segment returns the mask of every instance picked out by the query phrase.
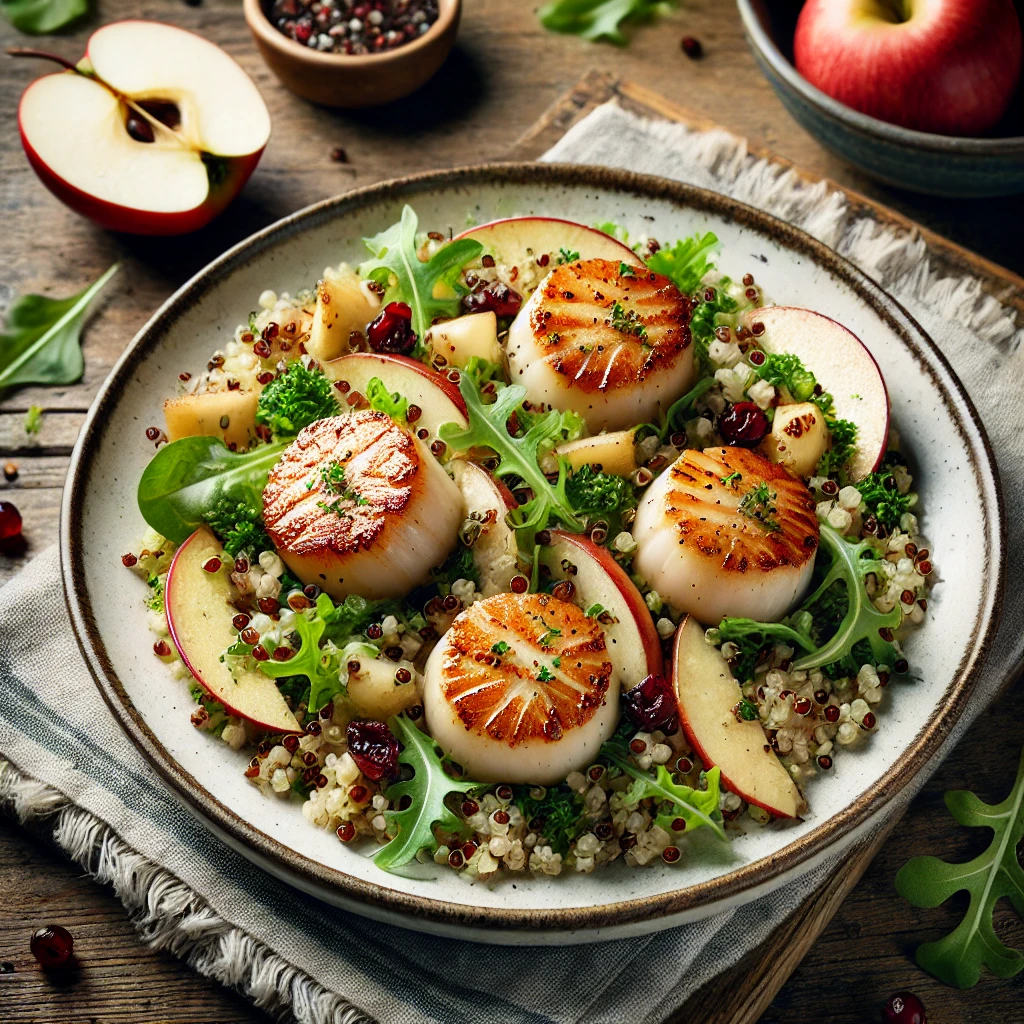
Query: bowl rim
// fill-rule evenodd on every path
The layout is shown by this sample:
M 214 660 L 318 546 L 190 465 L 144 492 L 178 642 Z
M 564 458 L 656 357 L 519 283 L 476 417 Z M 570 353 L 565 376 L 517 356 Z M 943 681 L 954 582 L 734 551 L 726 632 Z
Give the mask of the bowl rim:
M 283 56 L 324 68 L 349 67 L 364 71 L 415 56 L 433 44 L 459 17 L 463 0 L 438 0 L 439 16 L 428 30 L 417 38 L 399 47 L 378 53 L 354 55 L 330 53 L 310 48 L 292 40 L 273 25 L 264 8 L 265 0 L 243 0 L 243 11 L 246 22 L 256 36 Z
M 540 943 L 559 935 L 619 931 L 634 925 L 650 930 L 671 925 L 681 915 L 706 916 L 715 905 L 747 900 L 817 861 L 827 849 L 849 838 L 902 791 L 929 762 L 947 736 L 977 682 L 1001 617 L 1006 557 L 1006 518 L 1003 494 L 992 448 L 974 404 L 942 352 L 904 308 L 867 275 L 822 243 L 785 222 L 721 194 L 663 178 L 626 171 L 567 164 L 496 163 L 420 173 L 368 186 L 307 206 L 237 243 L 191 278 L 166 301 L 128 345 L 94 400 L 72 453 L 61 509 L 60 534 L 61 576 L 75 636 L 104 699 L 135 746 L 205 824 L 249 858 L 306 891 L 327 891 L 328 897 L 369 916 L 387 915 L 394 924 L 438 930 L 487 933 L 491 936 L 535 936 Z M 672 202 L 695 211 L 705 211 L 754 228 L 827 270 L 867 303 L 906 347 L 941 395 L 969 453 L 987 530 L 985 588 L 968 643 L 933 716 L 877 781 L 852 804 L 780 850 L 703 882 L 650 896 L 584 906 L 537 909 L 485 908 L 410 895 L 392 888 L 390 875 L 372 883 L 316 862 L 272 838 L 218 800 L 172 758 L 137 711 L 114 670 L 94 617 L 86 583 L 82 511 L 91 468 L 109 421 L 109 410 L 117 404 L 137 364 L 152 350 L 151 336 L 165 336 L 195 299 L 207 294 L 259 252 L 280 246 L 305 229 L 385 200 L 410 199 L 436 188 L 473 187 L 485 184 L 581 187 Z
M 1010 156 L 1024 153 L 1024 135 L 989 138 L 962 136 L 948 136 L 915 130 L 892 124 L 862 113 L 836 100 L 810 83 L 782 53 L 771 34 L 766 29 L 754 8 L 757 0 L 736 0 L 750 45 L 787 84 L 821 112 L 870 138 L 880 138 L 892 144 L 949 155 L 970 156 Z

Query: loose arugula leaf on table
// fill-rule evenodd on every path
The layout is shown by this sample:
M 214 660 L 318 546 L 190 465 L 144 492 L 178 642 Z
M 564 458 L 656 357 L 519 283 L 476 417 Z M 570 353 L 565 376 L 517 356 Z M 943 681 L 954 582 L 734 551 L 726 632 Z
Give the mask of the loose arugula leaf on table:
M 484 405 L 477 385 L 464 373 L 460 378 L 459 386 L 467 407 L 469 426 L 465 429 L 454 423 L 443 424 L 439 431 L 440 438 L 454 450 L 460 451 L 476 447 L 486 447 L 495 452 L 500 460 L 493 474 L 500 478 L 514 476 L 533 492 L 533 498 L 509 513 L 509 521 L 529 548 L 536 532 L 545 528 L 553 515 L 571 530 L 578 532 L 583 528 L 566 493 L 566 468 L 564 460 L 560 460 L 559 478 L 555 484 L 550 483 L 538 464 L 541 454 L 563 438 L 563 417 L 556 409 L 540 415 L 531 414 L 527 431 L 520 438 L 510 435 L 507 428 L 508 419 L 521 410 L 527 390 L 519 384 L 498 388 L 494 404 Z
M 51 34 L 67 26 L 87 12 L 88 8 L 88 0 L 2 0 L 2 7 L 5 14 L 15 28 L 24 33 L 34 35 Z
M 446 773 L 435 742 L 405 717 L 399 716 L 389 721 L 391 729 L 404 746 L 397 760 L 414 771 L 413 778 L 392 784 L 384 792 L 395 807 L 407 795 L 411 802 L 405 809 L 384 812 L 390 829 L 397 829 L 397 834 L 374 858 L 374 863 L 383 870 L 392 871 L 410 863 L 422 848 L 432 853 L 439 847 L 433 831 L 435 824 L 450 832 L 464 831 L 465 823 L 445 804 L 445 798 L 452 792 L 466 793 L 485 785 L 468 779 L 454 779 Z
M 60 385 L 73 383 L 81 377 L 85 365 L 80 345 L 80 335 L 90 302 L 119 269 L 115 263 L 93 284 L 75 296 L 58 300 L 38 295 L 26 295 L 19 298 L 8 311 L 6 325 L 7 332 L 0 335 L 0 391 L 10 387 L 32 383 Z
M 305 676 L 310 682 L 308 706 L 310 712 L 317 712 L 342 690 L 339 669 L 330 656 L 319 647 L 328 622 L 335 612 L 335 607 L 328 595 L 320 594 L 314 609 L 296 615 L 294 627 L 300 638 L 301 643 L 298 652 L 288 660 L 283 662 L 271 660 L 256 662 L 258 669 L 266 675 L 276 679 L 295 676 Z
M 677 242 L 671 247 L 665 246 L 647 258 L 646 263 L 651 270 L 670 278 L 684 295 L 692 295 L 700 286 L 705 275 L 714 268 L 714 264 L 708 257 L 718 246 L 718 238 L 714 233 L 708 232 L 703 235 L 697 235 Z
M 675 806 L 671 812 L 659 815 L 655 820 L 656 824 L 673 834 L 672 822 L 681 817 L 685 823 L 687 832 L 706 825 L 722 839 L 726 838 L 719 808 L 720 798 L 720 769 L 716 767 L 701 775 L 707 782 L 707 790 L 693 789 L 685 785 L 673 782 L 671 774 L 664 765 L 658 765 L 655 777 L 635 766 L 616 743 L 606 743 L 601 749 L 601 756 L 633 778 L 633 783 L 623 796 L 624 806 L 634 806 L 644 799 L 653 798 L 660 803 L 668 801 Z
M 569 34 L 575 34 L 592 41 L 606 40 L 620 46 L 627 46 L 628 40 L 621 29 L 622 23 L 637 24 L 651 20 L 674 4 L 674 0 L 553 0 L 539 9 L 538 16 L 543 26 L 552 31 Z
M 756 655 L 763 646 L 776 640 L 802 648 L 806 652 L 792 664 L 795 671 L 804 671 L 831 665 L 849 659 L 855 647 L 862 651 L 865 644 L 876 665 L 894 666 L 899 657 L 892 643 L 884 639 L 880 630 L 890 633 L 901 625 L 902 613 L 898 606 L 889 612 L 881 612 L 873 604 L 865 586 L 866 576 L 876 573 L 881 579 L 881 563 L 867 541 L 849 542 L 828 524 L 822 523 L 820 527 L 821 542 L 831 555 L 831 564 L 821 583 L 794 614 L 780 623 L 760 622 L 746 618 L 725 618 L 711 634 L 715 643 L 730 641 L 739 646 L 743 665 L 756 664 Z M 813 636 L 815 614 L 820 605 L 834 606 L 833 587 L 845 586 L 846 600 L 845 612 L 835 631 L 826 639 L 816 642 Z M 856 673 L 858 666 L 848 666 Z
M 41 406 L 33 404 L 29 408 L 26 413 L 23 425 L 24 431 L 27 435 L 36 435 L 41 432 L 44 410 Z
M 920 966 L 947 984 L 963 989 L 977 984 L 983 966 L 1000 978 L 1009 978 L 1024 969 L 1024 950 L 1011 949 L 999 939 L 992 924 L 996 901 L 1006 896 L 1020 915 L 1024 916 L 1024 872 L 1017 858 L 1017 847 L 1024 837 L 1024 750 L 1013 789 L 1006 799 L 995 805 L 986 804 L 970 791 L 954 791 L 945 793 L 945 804 L 959 824 L 969 827 L 984 827 L 992 830 L 992 842 L 986 851 L 967 863 L 953 864 L 931 856 L 915 857 L 902 867 L 895 878 L 896 891 L 916 907 L 935 908 L 959 891 L 969 892 L 970 900 L 966 914 L 956 929 L 940 940 L 919 945 L 915 956 Z
M 145 469 L 138 486 L 137 499 L 141 515 L 153 529 L 176 544 L 181 543 L 215 511 L 221 501 L 239 502 L 251 509 L 262 510 L 262 493 L 268 474 L 288 445 L 286 441 L 258 446 L 245 453 L 231 452 L 218 437 L 192 436 L 169 443 L 160 449 Z
M 445 245 L 426 262 L 420 260 L 417 252 L 416 233 L 419 219 L 408 204 L 403 210 L 400 222 L 380 234 L 363 240 L 373 258 L 360 265 L 360 275 L 365 280 L 372 280 L 385 287 L 383 302 L 400 301 L 407 303 L 412 311 L 412 327 L 420 343 L 436 317 L 453 317 L 458 315 L 460 297 L 463 291 L 457 280 L 462 269 L 484 251 L 481 243 L 471 239 L 456 240 Z

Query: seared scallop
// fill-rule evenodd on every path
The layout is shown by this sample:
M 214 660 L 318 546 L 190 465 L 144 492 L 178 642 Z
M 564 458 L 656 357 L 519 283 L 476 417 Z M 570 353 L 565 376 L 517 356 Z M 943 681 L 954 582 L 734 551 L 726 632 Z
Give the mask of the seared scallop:
M 462 519 L 462 500 L 457 486 L 422 444 L 382 412 L 365 411 L 320 420 L 302 430 L 270 473 L 263 495 L 265 528 L 287 566 L 305 583 L 313 583 L 337 599 L 353 593 L 374 599 L 401 596 L 428 580 L 430 568 L 440 565 L 457 542 L 457 531 Z
M 716 625 L 725 615 L 777 621 L 790 610 L 806 588 L 812 574 L 819 533 L 813 496 L 803 482 L 757 453 L 738 447 L 724 447 L 684 453 L 650 485 L 639 506 L 632 530 L 637 546 L 634 568 L 676 610 L 690 614 L 705 625 Z
M 504 593 L 476 602 L 459 615 L 431 653 L 425 667 L 423 703 L 428 732 L 474 780 L 549 785 L 564 779 L 570 771 L 588 766 L 614 730 L 618 717 L 619 696 L 601 625 L 575 605 L 546 595 Z
M 689 325 L 692 304 L 667 277 L 614 261 L 593 259 L 559 265 L 547 276 L 520 311 L 510 328 L 506 349 L 512 381 L 526 386 L 528 399 L 533 405 L 575 410 L 584 417 L 591 433 L 618 429 L 653 420 L 690 386 L 694 373 L 692 340 Z

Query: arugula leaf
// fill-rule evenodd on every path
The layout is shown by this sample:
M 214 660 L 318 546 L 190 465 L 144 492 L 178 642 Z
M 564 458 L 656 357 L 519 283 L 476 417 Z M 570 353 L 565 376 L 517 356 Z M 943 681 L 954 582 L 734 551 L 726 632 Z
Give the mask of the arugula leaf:
M 8 333 L 0 334 L 0 391 L 10 387 L 32 383 L 47 384 L 69 384 L 78 380 L 83 373 L 84 361 L 80 345 L 80 335 L 90 302 L 119 269 L 115 263 L 96 282 L 78 294 L 66 299 L 57 300 L 38 295 L 25 295 L 18 299 L 8 311 L 6 325 Z
M 258 669 L 266 675 L 276 679 L 302 675 L 310 681 L 308 707 L 310 712 L 317 712 L 342 690 L 339 670 L 329 655 L 320 649 L 320 645 L 328 620 L 335 609 L 333 603 L 327 595 L 320 594 L 313 610 L 295 615 L 295 630 L 299 635 L 301 643 L 298 652 L 287 661 L 281 662 L 271 660 L 256 662 Z
M 398 393 L 389 392 L 381 379 L 376 376 L 369 380 L 365 389 L 365 395 L 372 409 L 385 413 L 392 419 L 403 423 L 405 422 L 409 401 Z
M 937 907 L 960 890 L 968 892 L 971 898 L 965 915 L 958 927 L 939 941 L 926 943 L 917 948 L 916 959 L 921 967 L 945 983 L 963 989 L 975 986 L 984 966 L 1000 978 L 1010 978 L 1024 969 L 1024 950 L 1007 948 L 993 928 L 993 913 L 996 902 L 1005 896 L 1024 917 L 1024 872 L 1015 852 L 1024 835 L 1024 750 L 1014 786 L 1006 799 L 992 806 L 968 791 L 946 792 L 945 804 L 959 825 L 991 829 L 992 842 L 984 852 L 967 863 L 953 864 L 931 856 L 914 857 L 898 871 L 895 881 L 896 891 L 917 908 Z
M 397 835 L 373 858 L 376 866 L 389 872 L 412 862 L 420 850 L 436 851 L 438 844 L 433 831 L 435 824 L 450 832 L 464 831 L 466 824 L 445 804 L 445 798 L 452 792 L 465 793 L 485 785 L 471 780 L 451 778 L 445 771 L 435 742 L 405 717 L 399 716 L 390 720 L 389 725 L 403 746 L 398 761 L 414 770 L 412 779 L 395 783 L 387 788 L 384 795 L 396 806 L 407 795 L 411 802 L 405 809 L 384 812 L 390 829 L 397 829 Z
M 51 34 L 67 26 L 87 12 L 88 8 L 88 0 L 3 0 L 0 5 L 13 26 L 23 33 L 34 35 Z
M 399 222 L 380 234 L 363 240 L 373 257 L 360 266 L 360 276 L 385 286 L 384 304 L 393 301 L 403 301 L 411 307 L 413 330 L 421 343 L 435 317 L 453 317 L 458 315 L 460 297 L 464 290 L 456 281 L 461 270 L 484 250 L 482 244 L 472 239 L 456 240 L 445 245 L 426 262 L 421 261 L 417 253 L 416 238 L 418 219 L 414 211 L 406 204 Z
M 137 499 L 141 515 L 153 529 L 176 544 L 180 544 L 214 512 L 222 500 L 242 503 L 251 508 L 262 509 L 262 493 L 269 472 L 287 446 L 287 441 L 257 446 L 244 453 L 231 452 L 218 437 L 193 436 L 179 439 L 162 447 L 148 465 L 139 481 Z
M 530 417 L 530 425 L 522 437 L 512 437 L 506 425 L 511 416 L 521 410 L 527 391 L 522 385 L 511 385 L 499 388 L 493 404 L 485 405 L 477 387 L 467 374 L 461 374 L 459 386 L 467 407 L 469 426 L 464 429 L 453 423 L 442 424 L 439 436 L 455 451 L 481 446 L 492 450 L 501 458 L 494 473 L 498 478 L 517 476 L 533 493 L 533 498 L 509 513 L 510 522 L 529 546 L 535 533 L 545 528 L 553 514 L 571 530 L 579 533 L 583 528 L 566 494 L 566 462 L 561 459 L 558 482 L 551 484 L 539 466 L 540 451 L 550 449 L 552 440 L 561 440 L 562 415 L 554 410 Z
M 624 47 L 629 41 L 621 30 L 622 22 L 636 24 L 651 20 L 672 4 L 675 0 L 553 0 L 539 9 L 538 17 L 545 28 L 560 33 L 575 34 L 591 41 L 605 40 Z
M 713 232 L 707 232 L 703 236 L 697 235 L 677 242 L 671 248 L 664 247 L 646 259 L 647 266 L 654 272 L 669 277 L 682 293 L 688 296 L 693 294 L 701 285 L 703 277 L 714 268 L 714 264 L 707 256 L 718 247 L 718 238 Z
M 866 577 L 873 573 L 881 576 L 881 563 L 868 543 L 848 541 L 827 523 L 820 523 L 821 544 L 830 552 L 832 562 L 820 585 L 803 603 L 799 611 L 778 623 L 760 622 L 747 618 L 724 618 L 711 635 L 715 643 L 730 641 L 740 646 L 744 668 L 756 662 L 756 653 L 768 643 L 777 640 L 802 648 L 806 653 L 793 663 L 793 671 L 803 671 L 830 665 L 850 657 L 852 651 L 866 641 L 875 665 L 895 666 L 898 656 L 892 642 L 883 638 L 882 631 L 891 634 L 902 623 L 902 612 L 898 606 L 886 613 L 879 611 L 870 599 L 865 586 Z M 836 585 L 845 586 L 847 604 L 845 612 L 835 632 L 820 645 L 810 637 L 816 607 Z
M 606 743 L 601 749 L 601 755 L 635 780 L 623 796 L 625 806 L 634 806 L 644 799 L 653 798 L 660 803 L 667 802 L 673 805 L 671 812 L 659 814 L 655 820 L 656 824 L 673 834 L 672 821 L 682 817 L 688 831 L 703 826 L 710 827 L 721 839 L 726 839 L 719 806 L 720 798 L 720 769 L 716 767 L 701 775 L 707 780 L 707 790 L 698 790 L 673 782 L 671 774 L 664 765 L 658 765 L 654 778 L 633 764 L 614 743 Z

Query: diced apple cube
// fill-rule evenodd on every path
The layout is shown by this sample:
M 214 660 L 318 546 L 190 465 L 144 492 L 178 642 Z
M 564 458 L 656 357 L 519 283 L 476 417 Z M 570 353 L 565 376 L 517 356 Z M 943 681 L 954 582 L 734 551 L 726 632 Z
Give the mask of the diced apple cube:
M 379 310 L 379 302 L 348 265 L 342 264 L 337 268 L 328 268 L 317 287 L 317 302 L 309 338 L 306 342 L 307 352 L 320 363 L 350 351 L 350 337 L 355 332 L 362 333 Z
M 206 392 L 169 399 L 163 403 L 168 440 L 173 441 L 190 436 L 220 436 L 228 446 L 238 450 L 245 450 L 255 438 L 256 416 L 258 397 L 256 392 L 238 391 Z
M 796 475 L 805 478 L 813 475 L 820 459 L 828 447 L 830 435 L 824 416 L 814 403 L 795 403 L 781 406 L 776 409 L 771 431 L 761 444 L 762 451 L 774 463 L 782 465 Z
M 637 468 L 635 452 L 635 436 L 633 430 L 624 430 L 578 439 L 558 446 L 556 454 L 567 457 L 573 470 L 577 470 L 586 465 L 598 467 L 605 473 L 623 476 L 631 476 Z
M 494 312 L 488 312 L 469 314 L 432 326 L 427 333 L 426 343 L 437 355 L 445 360 L 445 364 L 463 368 L 473 356 L 494 363 L 501 363 L 502 350 L 497 338 L 497 320 Z
M 386 720 L 418 702 L 419 695 L 411 670 L 407 669 L 410 677 L 406 682 L 397 681 L 396 674 L 400 667 L 389 659 L 372 659 L 360 658 L 358 672 L 350 672 L 347 685 L 348 695 L 360 716 L 382 720 Z

